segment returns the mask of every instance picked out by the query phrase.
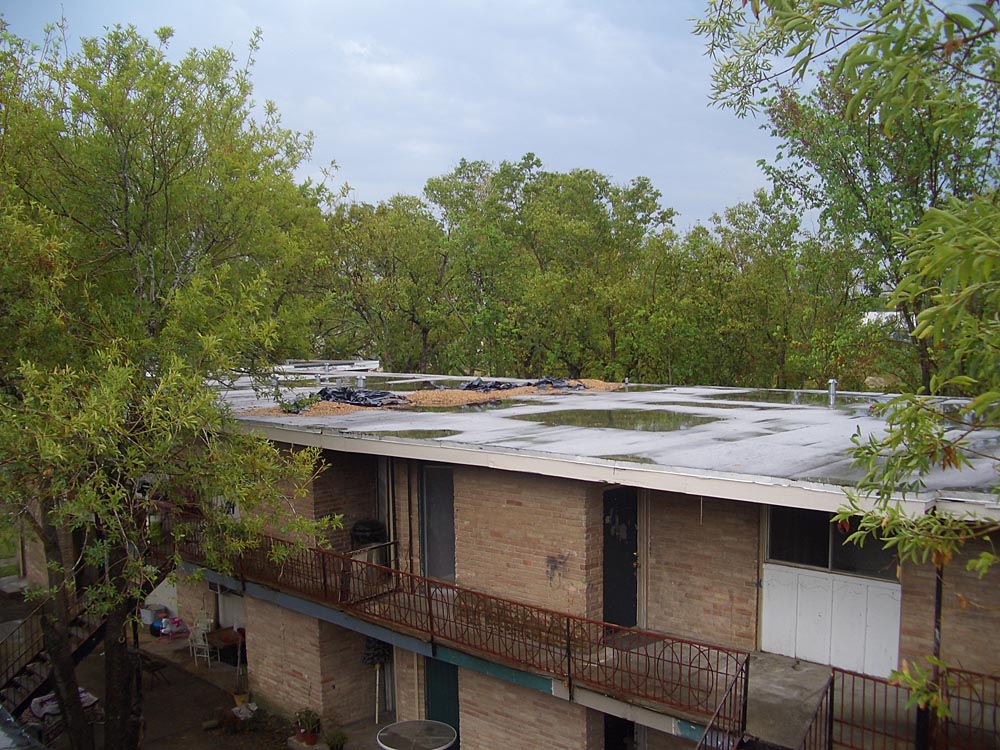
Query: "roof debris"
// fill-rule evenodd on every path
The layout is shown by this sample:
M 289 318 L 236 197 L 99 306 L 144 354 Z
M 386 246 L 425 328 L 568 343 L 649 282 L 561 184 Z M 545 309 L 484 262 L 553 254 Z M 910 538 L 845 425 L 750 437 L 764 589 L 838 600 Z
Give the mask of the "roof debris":
M 339 387 L 325 387 L 319 390 L 316 395 L 320 401 L 328 401 L 366 407 L 381 407 L 408 404 L 410 400 L 404 396 L 389 391 L 341 386 Z
M 494 380 L 490 381 L 483 381 L 480 377 L 456 387 L 460 390 L 466 391 L 487 392 L 498 390 L 507 390 L 524 387 L 538 387 L 542 388 L 549 387 L 566 390 L 582 390 L 588 388 L 582 381 L 571 382 L 564 378 L 553 378 L 544 376 L 537 381 L 515 382 Z M 439 386 L 440 389 L 448 389 L 448 386 Z

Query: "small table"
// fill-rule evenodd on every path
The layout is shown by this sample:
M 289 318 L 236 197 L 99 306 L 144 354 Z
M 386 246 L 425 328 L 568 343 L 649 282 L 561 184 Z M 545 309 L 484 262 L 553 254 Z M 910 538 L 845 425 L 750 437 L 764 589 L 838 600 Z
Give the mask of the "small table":
M 457 737 L 456 729 L 445 723 L 431 720 L 412 720 L 396 722 L 385 727 L 378 732 L 376 739 L 379 746 L 383 750 L 445 750 L 453 745 Z
M 228 648 L 237 646 L 244 637 L 237 630 L 231 627 L 227 627 L 206 633 L 206 640 L 211 647 L 218 649 Z

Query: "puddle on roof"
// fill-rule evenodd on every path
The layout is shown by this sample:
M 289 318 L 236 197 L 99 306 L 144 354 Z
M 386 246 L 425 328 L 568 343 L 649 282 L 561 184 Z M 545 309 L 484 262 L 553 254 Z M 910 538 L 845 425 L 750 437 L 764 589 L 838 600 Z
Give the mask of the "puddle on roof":
M 667 385 L 647 384 L 637 384 L 632 383 L 628 384 L 622 384 L 618 391 L 619 392 L 643 392 L 663 390 L 672 387 Z
M 532 403 L 522 399 L 499 399 L 491 401 L 476 403 L 446 406 L 416 406 L 407 408 L 406 412 L 448 413 L 453 414 L 485 412 L 509 408 Z
M 753 408 L 742 404 L 712 403 L 708 404 L 694 400 L 690 401 L 646 401 L 645 404 L 652 407 L 667 407 L 672 406 L 684 408 L 699 409 L 748 409 Z
M 408 439 L 438 439 L 450 437 L 460 434 L 460 431 L 443 429 L 435 430 L 423 430 L 415 429 L 413 430 L 387 431 L 375 431 L 374 434 L 381 436 L 385 436 L 398 437 Z
M 749 402 L 814 406 L 829 406 L 829 394 L 825 392 L 819 392 L 768 390 L 749 390 L 747 391 L 705 394 L 702 398 Z M 835 408 L 854 408 L 858 406 L 868 406 L 878 402 L 879 398 L 871 396 L 853 396 L 837 394 L 835 404 Z
M 654 460 L 644 456 L 632 455 L 619 455 L 604 455 L 596 457 L 598 458 L 611 461 L 618 461 L 645 464 L 655 464 Z
M 552 427 L 569 426 L 588 428 L 607 428 L 623 430 L 661 432 L 668 432 L 686 429 L 719 420 L 712 417 L 704 417 L 663 410 L 651 410 L 629 409 L 605 410 L 559 410 L 526 415 L 513 415 L 512 418 L 536 422 Z

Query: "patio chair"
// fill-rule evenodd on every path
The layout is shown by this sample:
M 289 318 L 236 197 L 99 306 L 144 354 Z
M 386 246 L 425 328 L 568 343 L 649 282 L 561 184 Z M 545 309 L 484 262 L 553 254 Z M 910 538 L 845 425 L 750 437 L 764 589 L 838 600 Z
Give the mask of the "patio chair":
M 207 667 L 211 668 L 213 657 L 217 662 L 219 658 L 218 651 L 208 643 L 207 636 L 207 630 L 196 628 L 191 630 L 189 637 L 189 650 L 197 666 L 199 659 L 205 659 Z

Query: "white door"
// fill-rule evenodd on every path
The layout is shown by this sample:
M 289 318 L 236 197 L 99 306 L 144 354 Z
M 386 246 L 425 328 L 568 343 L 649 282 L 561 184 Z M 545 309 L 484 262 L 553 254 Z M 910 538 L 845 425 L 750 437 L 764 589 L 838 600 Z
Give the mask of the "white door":
M 900 587 L 897 583 L 767 563 L 763 567 L 763 603 L 761 645 L 763 650 L 886 678 L 897 665 L 900 621 Z

